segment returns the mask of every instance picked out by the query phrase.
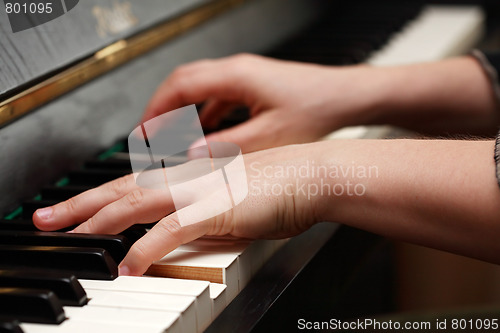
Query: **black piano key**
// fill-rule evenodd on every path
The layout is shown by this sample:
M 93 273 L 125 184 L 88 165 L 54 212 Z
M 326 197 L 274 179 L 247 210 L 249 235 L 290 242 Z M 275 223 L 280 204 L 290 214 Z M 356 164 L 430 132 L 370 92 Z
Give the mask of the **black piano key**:
M 78 278 L 86 279 L 109 280 L 115 279 L 118 275 L 118 268 L 116 263 L 107 250 L 96 248 L 60 247 L 36 246 L 0 245 L 0 266 L 6 268 L 43 268 L 69 271 Z
M 41 194 L 43 200 L 58 201 L 64 201 L 68 199 L 84 192 L 92 188 L 91 186 L 47 186 L 42 189 Z
M 359 48 L 350 47 L 342 48 L 335 48 L 331 50 L 318 46 L 319 47 L 301 48 L 296 48 L 275 53 L 278 58 L 285 59 L 295 60 L 306 59 L 314 58 L 314 57 L 327 59 L 331 57 L 343 57 L 350 58 L 357 62 L 363 61 L 368 55 L 369 52 L 363 50 Z
M 121 177 L 126 175 L 130 173 L 129 171 L 111 170 L 82 170 L 70 172 L 68 176 L 70 181 L 70 185 L 76 185 L 97 186 L 101 185 L 105 183 Z
M 0 333 L 25 333 L 19 325 L 20 323 L 18 320 L 14 319 L 1 319 L 1 314 L 0 317 Z
M 50 324 L 59 324 L 65 320 L 65 314 L 61 304 L 56 295 L 51 290 L 37 289 L 11 288 L 0 288 L 0 313 L 5 316 L 10 316 L 24 322 Z
M 0 220 L 0 231 L 40 231 L 33 223 L 32 219 L 30 218 L 28 219 L 19 219 L 5 220 L 7 219 Z M 58 230 L 60 232 L 65 232 L 74 229 L 74 226 L 70 227 L 69 227 Z
M 84 168 L 88 170 L 112 170 L 127 171 L 130 173 L 132 169 L 130 161 L 125 159 L 117 159 L 111 158 L 105 160 L 93 159 L 88 161 L 84 164 Z
M 5 245 L 61 246 L 78 247 L 101 248 L 107 251 L 117 263 L 121 262 L 129 250 L 131 245 L 125 236 L 119 235 L 82 234 L 58 232 L 41 232 L 19 231 L 0 231 L 0 244 Z
M 10 220 L 2 219 L 4 220 L 0 220 L 0 231 L 39 231 L 33 223 L 31 219 L 16 219 Z
M 230 120 L 242 122 L 248 120 L 250 117 L 250 111 L 248 108 L 244 107 L 238 107 L 231 113 L 225 118 Z
M 145 225 L 133 225 L 119 234 L 124 236 L 128 239 L 130 243 L 134 243 L 145 235 L 147 232 Z
M 68 306 L 82 306 L 88 303 L 88 299 L 85 291 L 78 281 L 75 276 L 69 273 L 59 271 L 35 269 L 0 269 L 0 288 L 30 288 L 50 290 L 55 293 L 63 305 Z
M 52 200 L 27 200 L 22 203 L 23 212 L 22 213 L 22 217 L 25 219 L 31 219 L 34 213 L 37 209 L 48 207 L 56 204 L 60 201 Z
M 228 119 L 224 119 L 218 124 L 217 129 L 218 131 L 236 126 L 236 125 L 240 124 L 240 121 L 235 121 Z

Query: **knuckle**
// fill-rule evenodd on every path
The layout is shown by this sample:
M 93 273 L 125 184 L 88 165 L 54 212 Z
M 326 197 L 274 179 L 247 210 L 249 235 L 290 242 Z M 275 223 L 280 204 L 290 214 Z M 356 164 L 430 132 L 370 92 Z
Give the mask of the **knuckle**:
M 229 233 L 231 233 L 234 229 L 234 225 L 233 227 L 232 222 L 234 219 L 234 210 L 232 209 L 222 214 L 221 214 L 215 217 L 214 218 L 210 226 L 210 232 L 215 235 L 223 235 Z
M 139 207 L 143 202 L 144 198 L 144 194 L 143 194 L 142 190 L 138 189 L 131 192 L 126 196 L 126 202 L 130 207 L 135 208 Z
M 240 53 L 232 57 L 236 61 L 247 61 L 251 60 L 255 58 L 255 55 L 248 53 Z
M 119 178 L 109 183 L 109 187 L 114 196 L 121 196 L 126 190 L 131 179 L 132 175 L 128 175 Z
M 230 72 L 237 77 L 241 77 L 247 75 L 248 71 L 252 68 L 252 64 L 255 57 L 254 55 L 246 54 L 239 54 L 230 58 L 230 59 L 227 65 Z
M 130 250 L 130 253 L 141 262 L 151 261 L 148 257 L 148 253 L 146 244 L 140 239 L 136 241 Z
M 173 239 L 176 244 L 182 244 L 181 229 L 182 228 L 177 218 L 177 217 L 172 216 L 167 219 L 157 224 L 159 231 L 167 237 Z
M 184 64 L 186 65 L 181 65 L 174 69 L 171 74 L 170 77 L 171 80 L 176 81 L 180 80 L 181 79 L 187 75 L 191 74 L 193 70 L 193 64 Z
M 89 232 L 96 231 L 97 231 L 97 223 L 94 217 L 90 217 L 85 223 L 85 230 Z
M 73 214 L 76 213 L 78 205 L 76 197 L 75 197 L 68 199 L 65 203 L 65 207 L 69 214 Z

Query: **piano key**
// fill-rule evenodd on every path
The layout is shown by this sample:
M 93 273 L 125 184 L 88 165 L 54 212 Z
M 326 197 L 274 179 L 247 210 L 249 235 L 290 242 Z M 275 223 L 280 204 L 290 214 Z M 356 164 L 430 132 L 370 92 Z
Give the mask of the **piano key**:
M 276 240 L 252 240 L 230 239 L 222 239 L 219 237 L 210 238 L 204 237 L 178 247 L 178 250 L 194 252 L 207 252 L 233 254 L 238 255 L 239 259 L 239 289 L 242 290 L 249 280 L 260 268 L 269 257 L 288 241 L 288 239 Z
M 16 219 L 10 220 L 2 219 L 4 220 L 0 220 L 0 230 L 5 231 L 10 231 L 8 230 L 15 231 L 13 230 L 24 231 L 39 231 L 33 223 L 31 219 Z
M 159 260 L 153 263 L 147 271 L 147 275 L 185 279 L 190 279 L 203 280 L 227 285 L 227 294 L 228 300 L 232 300 L 237 294 L 239 290 L 238 255 L 233 254 L 202 252 L 191 252 L 174 250 Z
M 213 319 L 215 319 L 224 309 L 227 305 L 227 299 L 225 289 L 226 291 L 227 286 L 223 284 L 211 283 L 210 284 L 210 297 L 212 301 L 212 307 Z
M 49 290 L 39 289 L 9 288 L 0 288 L 0 313 L 4 316 L 10 316 L 24 322 L 58 324 L 62 322 L 65 318 L 65 314 L 61 304 L 53 292 Z
M 482 34 L 485 19 L 483 11 L 477 6 L 441 6 L 431 5 L 425 7 L 413 21 L 408 22 L 400 32 L 392 36 L 390 40 L 379 50 L 373 53 L 365 62 L 370 65 L 379 66 L 391 66 L 422 62 L 434 61 L 466 52 L 478 42 Z M 392 128 L 385 126 L 354 126 L 341 129 L 330 134 L 325 139 L 382 138 L 389 136 Z
M 132 159 L 138 162 L 143 162 L 145 168 L 151 164 L 151 158 L 149 154 L 131 153 L 132 154 L 127 153 L 123 153 L 119 152 L 114 154 L 112 158 L 124 160 L 130 161 L 128 160 Z M 183 154 L 177 155 L 169 156 L 166 162 L 165 160 L 166 166 L 173 166 L 184 163 L 188 161 L 187 155 Z M 160 161 L 162 159 L 166 156 L 153 155 L 153 159 L 156 161 Z
M 23 212 L 22 213 L 22 217 L 26 219 L 31 219 L 33 215 L 34 212 L 38 209 L 48 207 L 54 205 L 58 203 L 58 201 L 50 200 L 27 200 L 22 203 Z
M 118 276 L 118 269 L 116 263 L 111 256 L 105 249 L 91 248 L 62 247 L 26 246 L 6 245 L 0 245 L 0 266 L 12 268 L 44 268 L 71 271 L 77 278 L 112 280 Z
M 128 239 L 131 244 L 135 243 L 138 240 L 144 236 L 147 232 L 145 225 L 133 225 L 120 233 L 120 235 L 122 235 Z
M 13 320 L 0 319 L 0 333 L 23 333 L 23 329 L 19 326 L 20 322 L 17 320 L 11 319 Z
M 80 170 L 70 172 L 68 176 L 70 180 L 70 185 L 76 185 L 97 186 L 116 179 L 126 175 L 131 172 L 120 170 Z
M 456 55 L 468 50 L 478 39 L 481 35 L 484 24 L 484 14 L 479 7 L 467 6 L 427 6 L 413 23 L 406 26 L 403 31 L 393 38 L 384 49 L 376 53 L 368 60 L 368 64 L 379 66 L 390 66 L 438 60 L 450 56 Z
M 195 297 L 183 295 L 179 295 L 150 293 L 133 292 L 107 291 L 88 289 L 87 293 L 90 298 L 89 307 L 97 306 L 102 307 L 116 307 L 134 309 L 166 311 L 180 314 L 183 328 L 187 332 L 201 332 L 203 328 L 203 324 L 197 320 Z
M 87 322 L 112 324 L 116 323 L 139 326 L 138 332 L 150 331 L 153 332 L 164 332 L 173 333 L 182 332 L 182 326 L 180 314 L 175 312 L 170 312 L 163 310 L 152 310 L 132 309 L 121 307 L 112 307 L 88 306 L 84 308 L 75 308 L 65 307 L 64 309 L 68 318 L 67 322 L 77 321 L 83 323 Z
M 202 327 L 209 323 L 212 316 L 211 309 L 211 302 L 209 290 L 209 283 L 204 281 L 164 278 L 150 277 L 137 277 L 121 276 L 112 281 L 104 281 L 80 279 L 80 282 L 85 290 L 93 290 L 114 291 L 131 292 L 180 295 L 191 296 L 195 298 L 196 307 L 200 322 L 202 323 Z
M 0 269 L 0 288 L 9 288 L 13 287 L 20 288 L 31 288 L 51 290 L 59 299 L 63 305 L 82 306 L 86 304 L 88 300 L 85 291 L 78 281 L 75 276 L 68 273 L 48 270 L 34 269 Z
M 231 253 L 240 254 L 244 252 L 253 241 L 252 240 L 238 239 L 229 239 L 219 238 L 221 239 L 213 238 L 201 238 L 191 242 L 181 245 L 176 249 L 183 251 L 196 252 L 206 252 L 227 253 Z
M 25 333 L 86 333 L 90 332 L 95 333 L 108 333 L 112 332 L 129 333 L 135 333 L 139 332 L 144 333 L 162 333 L 163 331 L 147 323 L 130 323 L 127 317 L 123 320 L 118 322 L 83 321 L 85 320 L 67 320 L 59 325 L 52 325 L 21 323 L 21 327 Z M 173 332 L 183 332 L 182 330 L 176 329 L 172 331 Z M 167 332 L 172 332 L 170 330 L 165 331 Z
M 130 173 L 132 169 L 130 161 L 121 159 L 108 158 L 110 159 L 102 160 L 96 159 L 92 159 L 88 161 L 84 164 L 85 169 L 90 170 L 88 169 L 95 170 L 114 170 L 127 171 Z
M 41 194 L 43 200 L 58 201 L 64 201 L 84 192 L 92 188 L 91 186 L 47 186 L 42 189 Z
M 33 223 L 32 219 L 22 218 L 15 218 L 17 219 L 8 220 L 6 219 L 0 220 L 0 231 L 31 231 L 33 232 L 40 231 Z M 69 231 L 73 229 L 72 227 L 69 227 L 58 230 L 58 232 L 64 232 Z
M 204 252 L 212 253 L 229 254 L 238 256 L 238 290 L 243 289 L 249 281 L 254 272 L 258 270 L 264 261 L 266 256 L 265 252 L 269 252 L 269 248 L 266 247 L 267 243 L 273 241 L 260 241 L 238 240 L 216 239 L 199 239 L 192 242 L 180 246 L 177 250 L 197 253 Z
M 41 232 L 19 231 L 0 231 L 0 244 L 5 245 L 24 245 L 47 246 L 67 246 L 74 247 L 101 248 L 107 251 L 117 263 L 121 262 L 127 253 L 131 246 L 130 242 L 122 235 L 109 235 L 87 234 L 56 232 Z

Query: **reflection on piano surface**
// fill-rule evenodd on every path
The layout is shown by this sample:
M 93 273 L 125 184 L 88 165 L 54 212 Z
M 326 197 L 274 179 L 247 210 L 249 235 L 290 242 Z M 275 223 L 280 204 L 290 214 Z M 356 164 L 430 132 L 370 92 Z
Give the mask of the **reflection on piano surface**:
M 411 2 L 343 3 L 302 0 L 282 2 L 276 0 L 214 1 L 189 0 L 166 4 L 158 0 L 149 0 L 148 5 L 126 2 L 136 22 L 125 31 L 103 30 L 102 17 L 92 18 L 93 1 L 88 1 L 71 12 L 81 18 L 67 16 L 30 32 L 14 35 L 7 29 L 5 14 L 0 12 L 2 76 L 0 80 L 0 135 L 2 162 L 0 166 L 0 213 L 4 217 L 0 224 L 0 332 L 7 332 L 164 332 L 208 332 L 265 330 L 271 318 L 288 318 L 274 306 L 294 295 L 303 295 L 302 286 L 307 285 L 309 294 L 299 301 L 305 303 L 318 297 L 331 298 L 329 311 L 338 310 L 338 315 L 361 315 L 362 311 L 346 313 L 352 308 L 339 309 L 341 302 L 333 298 L 338 289 L 377 240 L 375 236 L 330 225 L 320 225 L 290 241 L 215 239 L 206 238 L 182 246 L 151 267 L 149 274 L 163 277 L 117 277 L 117 266 L 133 242 L 145 233 L 147 226 L 134 226 L 117 236 L 36 232 L 30 217 L 36 209 L 61 201 L 130 172 L 126 143 L 121 140 L 135 124 L 154 87 L 177 65 L 203 57 L 218 57 L 239 52 L 256 52 L 282 59 L 332 65 L 346 65 L 366 62 L 375 66 L 434 60 L 466 51 L 480 38 L 484 19 L 478 7 L 425 7 Z M 329 255 L 329 266 L 339 265 L 337 272 L 327 268 L 313 281 L 304 280 L 311 263 L 318 263 L 326 248 L 347 251 L 342 255 Z M 363 128 L 342 129 L 331 137 L 382 137 L 385 130 Z M 246 120 L 247 114 L 241 110 L 220 123 L 221 129 Z M 100 6 L 114 6 L 112 1 L 100 2 Z M 36 107 L 37 111 L 13 121 Z M 291 310 L 289 326 L 296 323 Z

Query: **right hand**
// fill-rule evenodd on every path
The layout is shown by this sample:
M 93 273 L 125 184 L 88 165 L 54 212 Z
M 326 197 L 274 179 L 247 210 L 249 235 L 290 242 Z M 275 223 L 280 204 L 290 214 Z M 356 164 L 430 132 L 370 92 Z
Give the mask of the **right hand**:
M 326 199 L 317 193 L 313 195 L 302 190 L 316 184 L 316 179 L 312 177 L 297 178 L 293 172 L 281 173 L 280 170 L 297 170 L 306 166 L 310 163 L 321 164 L 329 148 L 316 144 L 283 147 L 243 155 L 245 168 L 241 169 L 232 168 L 232 175 L 246 173 L 245 179 L 248 183 L 248 194 L 244 200 L 233 208 L 215 216 L 205 214 L 211 207 L 224 201 L 224 197 L 205 202 L 197 200 L 175 212 L 176 205 L 170 188 L 156 189 L 146 189 L 137 185 L 133 175 L 128 175 L 85 192 L 68 200 L 46 208 L 37 210 L 33 216 L 33 223 L 42 230 L 51 231 L 77 225 L 73 232 L 80 233 L 116 234 L 135 224 L 150 223 L 160 220 L 150 231 L 134 244 L 120 265 L 120 275 L 142 275 L 151 264 L 179 246 L 205 235 L 230 235 L 235 237 L 252 239 L 261 238 L 285 238 L 294 236 L 306 230 L 314 224 L 323 220 L 320 215 L 324 210 Z M 196 159 L 178 167 L 185 168 L 200 161 Z M 160 172 L 161 177 L 150 179 L 163 181 L 163 170 L 155 170 Z M 333 200 L 328 200 L 328 207 L 333 206 Z M 189 200 L 194 191 L 187 191 Z M 237 186 L 244 185 L 236 181 Z
M 142 119 L 144 122 L 170 110 L 191 104 L 206 102 L 200 116 L 202 124 L 206 127 L 215 127 L 234 107 L 243 105 L 249 108 L 252 119 L 240 125 L 208 135 L 206 140 L 232 142 L 240 146 L 243 152 L 249 152 L 289 144 L 310 142 L 318 139 L 341 127 L 363 123 L 370 108 L 374 91 L 367 83 L 369 67 L 359 66 L 340 68 L 273 60 L 258 56 L 244 54 L 216 60 L 204 60 L 181 66 L 166 79 L 153 96 Z

